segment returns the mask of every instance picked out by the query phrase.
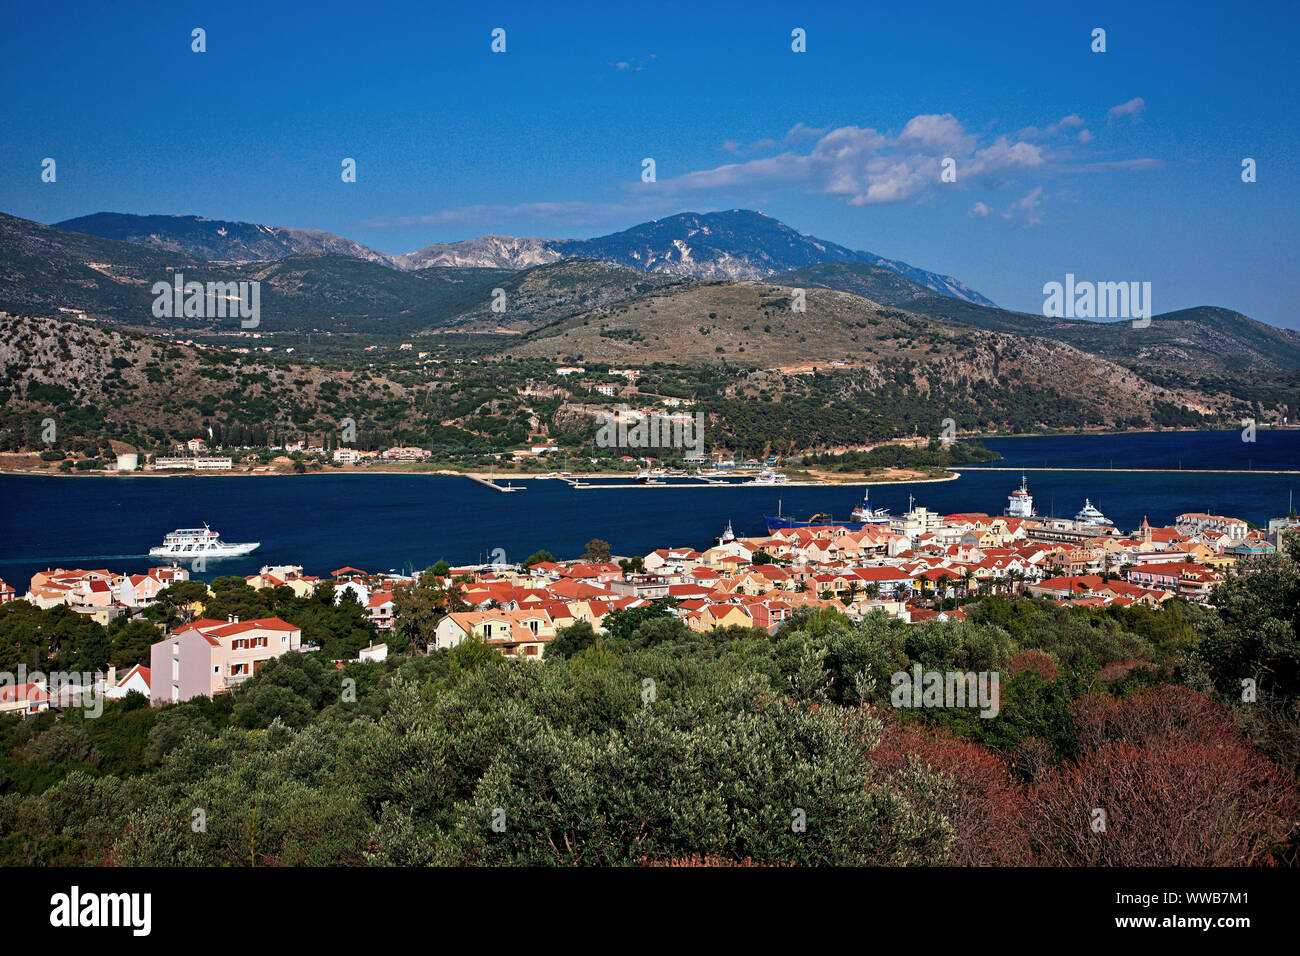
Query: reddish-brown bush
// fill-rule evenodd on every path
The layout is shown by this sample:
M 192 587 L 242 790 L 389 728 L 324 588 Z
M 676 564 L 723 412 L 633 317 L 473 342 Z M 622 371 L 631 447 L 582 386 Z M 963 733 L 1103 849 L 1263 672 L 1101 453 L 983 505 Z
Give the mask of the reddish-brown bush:
M 1190 688 L 1169 685 L 1139 689 L 1122 701 L 1102 696 L 1078 700 L 1073 707 L 1083 754 L 1074 762 L 1056 767 L 1048 744 L 1026 739 L 1015 752 L 1023 774 L 1034 779 L 1027 787 L 1017 786 L 1007 764 L 990 750 L 916 721 L 903 722 L 890 712 L 876 713 L 885 722 L 880 742 L 870 755 L 873 765 L 888 774 L 905 768 L 910 757 L 956 781 L 956 806 L 950 817 L 956 835 L 950 862 L 963 865 L 1162 866 L 1254 865 L 1272 863 L 1272 849 L 1294 837 L 1300 824 L 1300 793 L 1294 780 L 1250 747 L 1227 710 Z M 1104 828 L 1093 829 L 1097 810 L 1104 811 Z
M 1243 746 L 1243 739 L 1229 713 L 1203 694 L 1186 687 L 1172 684 L 1138 689 L 1123 700 L 1102 696 L 1082 698 L 1072 706 L 1081 747 L 1090 751 L 1109 741 L 1123 741 L 1141 745 L 1167 739 L 1204 743 L 1218 747 Z
M 1059 674 L 1059 666 L 1053 657 L 1049 654 L 1040 650 L 1028 649 L 1013 654 L 1008 660 L 1006 666 L 1007 673 L 1013 677 L 1025 671 L 1031 671 L 1037 674 L 1045 681 L 1049 682 L 1055 679 Z
M 1044 773 L 1028 793 L 1028 812 L 1022 822 L 1036 862 L 1045 865 L 1173 866 L 1248 865 L 1270 862 L 1270 845 L 1286 838 L 1297 824 L 1297 788 L 1274 765 L 1242 746 L 1225 746 L 1186 739 L 1150 737 L 1140 744 L 1110 739 L 1075 763 Z M 1093 829 L 1096 810 L 1104 811 L 1104 832 Z
M 902 722 L 895 715 L 883 714 L 884 726 L 880 742 L 871 754 L 872 764 L 889 774 L 905 768 L 909 754 L 935 772 L 952 776 L 955 781 L 956 807 L 949 817 L 956 835 L 949 862 L 966 866 L 995 865 L 1022 865 L 1028 861 L 1028 847 L 1025 833 L 1019 822 L 1025 811 L 1022 793 L 1016 786 L 1004 761 L 989 749 L 977 744 L 961 740 L 942 730 L 929 728 L 917 721 Z
M 1108 682 L 1118 680 L 1126 676 L 1132 671 L 1138 668 L 1149 668 L 1153 666 L 1151 662 L 1139 659 L 1131 660 L 1110 662 L 1101 667 L 1098 675 L 1099 679 Z

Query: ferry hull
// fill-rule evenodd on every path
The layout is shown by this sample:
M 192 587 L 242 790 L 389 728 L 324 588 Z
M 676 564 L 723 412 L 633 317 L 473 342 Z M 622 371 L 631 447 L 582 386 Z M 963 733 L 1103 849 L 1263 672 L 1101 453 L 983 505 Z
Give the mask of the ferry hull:
M 202 556 L 206 559 L 215 559 L 244 556 L 250 554 L 260 546 L 260 542 L 252 543 L 227 545 L 217 549 L 183 551 L 164 547 L 151 548 L 148 553 L 152 557 L 175 558 L 193 558 Z

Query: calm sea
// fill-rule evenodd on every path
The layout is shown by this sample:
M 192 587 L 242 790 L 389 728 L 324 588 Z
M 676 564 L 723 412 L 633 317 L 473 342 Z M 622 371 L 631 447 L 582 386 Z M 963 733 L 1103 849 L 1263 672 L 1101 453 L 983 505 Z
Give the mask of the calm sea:
M 370 570 L 422 568 L 442 557 L 454 563 L 490 561 L 498 548 L 512 562 L 544 548 L 561 558 L 577 556 L 591 537 L 609 540 L 616 554 L 640 554 L 665 546 L 707 547 L 730 520 L 738 534 L 762 534 L 765 514 L 783 513 L 803 518 L 820 511 L 844 518 L 862 498 L 862 488 L 703 487 L 574 489 L 558 481 L 526 481 L 527 491 L 502 495 L 466 479 L 428 475 L 321 475 L 270 477 L 52 477 L 0 476 L 0 576 L 22 594 L 33 572 L 50 567 L 101 567 L 134 573 L 151 565 L 146 552 L 174 528 L 208 524 L 229 542 L 260 541 L 260 549 L 249 557 L 209 563 L 207 574 L 250 574 L 265 564 L 302 564 L 310 574 L 323 574 L 348 565 Z M 998 466 L 1098 469 L 1090 472 L 1028 472 L 1029 486 L 1040 514 L 1072 517 L 1087 497 L 1123 529 L 1136 528 L 1145 517 L 1160 525 L 1189 510 L 1222 513 L 1261 524 L 1286 512 L 1289 494 L 1300 491 L 1300 475 L 1113 474 L 1109 468 L 1300 469 L 1300 431 L 1260 431 L 1254 443 L 1243 443 L 1239 431 L 990 439 L 985 443 L 1005 456 Z M 1001 512 L 1020 474 L 966 466 L 960 479 L 942 483 L 892 484 L 872 487 L 871 504 L 900 513 L 910 498 L 932 510 Z

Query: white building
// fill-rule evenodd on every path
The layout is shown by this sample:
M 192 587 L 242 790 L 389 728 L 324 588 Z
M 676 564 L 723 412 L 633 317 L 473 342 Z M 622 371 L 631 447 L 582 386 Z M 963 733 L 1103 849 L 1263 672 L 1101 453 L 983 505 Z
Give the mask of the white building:
M 150 669 L 141 664 L 137 664 L 131 668 L 122 676 L 120 680 L 116 679 L 116 671 L 115 667 L 110 667 L 105 680 L 104 696 L 109 699 L 123 699 L 131 690 L 143 694 L 146 698 L 150 698 Z
M 364 662 L 381 662 L 386 659 L 388 650 L 386 643 L 374 645 L 362 649 L 359 653 L 359 659 Z

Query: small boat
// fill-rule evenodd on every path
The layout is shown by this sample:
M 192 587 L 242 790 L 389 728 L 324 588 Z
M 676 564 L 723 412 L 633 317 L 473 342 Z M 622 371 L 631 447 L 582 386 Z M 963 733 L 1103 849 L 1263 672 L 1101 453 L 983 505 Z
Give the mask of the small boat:
M 163 545 L 149 549 L 150 557 L 188 558 L 195 557 L 216 558 L 235 557 L 250 554 L 260 546 L 260 542 L 246 543 L 226 543 L 221 541 L 218 533 L 211 531 L 206 524 L 200 529 L 178 529 L 165 536 Z

